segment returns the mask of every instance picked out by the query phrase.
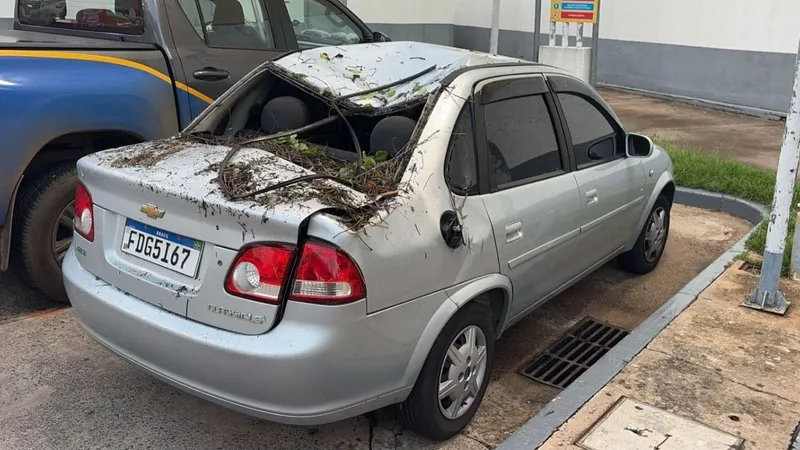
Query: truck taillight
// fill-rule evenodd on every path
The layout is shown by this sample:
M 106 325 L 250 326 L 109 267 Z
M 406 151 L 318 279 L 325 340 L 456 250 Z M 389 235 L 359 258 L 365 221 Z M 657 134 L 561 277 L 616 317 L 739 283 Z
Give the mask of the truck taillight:
M 364 298 L 366 294 L 365 284 L 359 268 L 349 255 L 339 249 L 313 242 L 305 243 L 302 251 L 298 268 L 292 287 L 290 299 L 299 301 L 326 304 L 341 304 Z
M 74 231 L 90 242 L 93 242 L 95 233 L 94 224 L 94 216 L 92 198 L 83 184 L 78 183 L 75 194 L 74 213 L 73 225 Z
M 332 305 L 342 304 L 361 299 L 366 296 L 365 284 L 360 271 L 355 262 L 342 250 L 316 242 L 309 242 L 303 246 L 294 280 L 290 283 L 291 289 L 289 299 L 302 302 Z M 225 282 L 225 288 L 231 294 L 258 301 L 275 304 L 279 302 L 281 286 L 288 273 L 295 249 L 290 246 L 266 244 L 247 248 L 240 253 L 231 268 Z

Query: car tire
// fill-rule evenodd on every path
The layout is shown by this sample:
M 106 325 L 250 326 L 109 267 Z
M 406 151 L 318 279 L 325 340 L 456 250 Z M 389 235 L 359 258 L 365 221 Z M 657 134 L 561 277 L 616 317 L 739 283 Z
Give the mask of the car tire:
M 490 378 L 495 341 L 495 335 L 491 320 L 492 312 L 488 307 L 472 301 L 455 314 L 444 327 L 434 344 L 422 368 L 416 383 L 408 399 L 400 405 L 400 419 L 407 428 L 427 438 L 440 441 L 448 439 L 459 433 L 472 419 L 483 398 Z M 439 395 L 442 380 L 451 381 L 454 388 L 451 393 L 440 400 Z M 454 364 L 448 350 L 452 345 L 457 352 L 462 364 Z M 474 338 L 476 351 L 470 352 L 468 339 L 471 334 Z M 459 404 L 457 399 L 464 391 L 466 396 Z M 454 407 L 457 403 L 460 407 Z
M 13 225 L 12 248 L 12 262 L 13 268 L 23 282 L 57 302 L 62 303 L 69 303 L 62 280 L 61 264 L 56 254 L 54 233 L 59 233 L 62 243 L 67 237 L 71 241 L 72 231 L 65 222 L 59 230 L 54 229 L 64 213 L 73 204 L 77 178 L 76 168 L 74 163 L 55 166 L 25 181 L 17 198 Z
M 620 255 L 619 260 L 621 267 L 625 270 L 637 274 L 645 274 L 651 272 L 658 264 L 664 252 L 669 234 L 671 203 L 665 195 L 660 194 L 650 212 L 633 248 L 627 252 Z

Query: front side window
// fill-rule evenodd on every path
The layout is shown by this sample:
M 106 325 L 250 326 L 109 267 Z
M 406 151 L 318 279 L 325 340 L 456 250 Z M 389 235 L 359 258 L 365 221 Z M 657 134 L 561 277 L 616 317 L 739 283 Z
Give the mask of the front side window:
M 565 116 L 573 146 L 573 151 L 578 169 L 600 161 L 609 160 L 624 154 L 624 149 L 618 141 L 615 128 L 597 107 L 584 98 L 576 94 L 568 93 L 559 93 L 558 98 Z
M 198 35 L 210 47 L 252 50 L 269 50 L 275 48 L 272 31 L 269 20 L 260 0 L 179 0 L 179 4 Z
M 308 48 L 318 46 L 340 45 L 364 42 L 362 30 L 342 11 L 326 0 L 285 0 L 294 31 L 300 48 Z
M 529 95 L 497 101 L 484 106 L 486 129 L 487 150 L 494 174 L 496 185 L 500 188 L 508 184 L 557 173 L 563 170 L 563 166 L 552 119 L 543 95 Z
M 143 9 L 141 0 L 21 0 L 19 4 L 18 17 L 22 24 L 66 29 L 131 34 L 143 34 Z

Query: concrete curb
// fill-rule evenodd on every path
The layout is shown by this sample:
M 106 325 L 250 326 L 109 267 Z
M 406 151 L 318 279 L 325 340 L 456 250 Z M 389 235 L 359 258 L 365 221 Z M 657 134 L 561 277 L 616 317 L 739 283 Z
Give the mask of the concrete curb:
M 754 228 L 672 297 L 594 365 L 498 446 L 496 450 L 530 450 L 538 448 L 564 423 L 609 382 L 642 350 L 685 309 L 694 302 L 698 295 L 722 274 L 729 263 L 745 250 L 745 242 L 765 217 L 766 209 L 761 205 L 724 195 L 688 188 L 678 188 L 676 192 L 675 203 L 728 213 L 742 218 L 753 224 Z

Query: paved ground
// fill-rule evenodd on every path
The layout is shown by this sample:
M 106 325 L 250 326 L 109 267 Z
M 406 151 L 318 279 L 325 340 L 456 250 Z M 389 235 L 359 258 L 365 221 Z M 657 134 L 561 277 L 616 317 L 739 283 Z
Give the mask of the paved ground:
M 688 147 L 712 152 L 742 162 L 770 170 L 776 170 L 784 130 L 785 122 L 738 115 L 693 106 L 685 104 L 609 90 L 600 90 L 601 94 L 629 130 L 656 134 L 660 137 Z
M 632 277 L 609 264 L 509 330 L 498 343 L 493 379 L 478 415 L 463 435 L 445 444 L 431 444 L 396 426 L 391 409 L 322 427 L 308 428 L 282 426 L 253 419 L 184 394 L 143 374 L 98 346 L 78 329 L 71 311 L 40 313 L 54 306 L 29 292 L 12 277 L 0 274 L 0 305 L 0 355 L 0 449 L 168 448 L 375 449 L 484 449 L 498 444 L 557 394 L 558 390 L 530 381 L 515 373 L 525 362 L 551 343 L 559 334 L 587 315 L 626 328 L 634 328 L 749 229 L 745 221 L 721 214 L 676 205 L 667 250 L 658 270 L 644 277 Z M 27 312 L 40 312 L 37 317 L 14 321 Z
M 797 369 L 800 365 L 800 314 L 795 306 L 791 306 L 786 316 L 777 316 L 741 307 L 741 301 L 758 285 L 758 276 L 738 269 L 735 264 L 702 293 L 696 301 L 664 330 L 609 383 L 588 402 L 542 446 L 542 450 L 563 449 L 579 449 L 573 443 L 618 400 L 625 396 L 688 418 L 744 439 L 744 448 L 751 450 L 777 450 L 789 448 L 800 416 L 800 390 L 796 389 Z M 633 438 L 631 431 L 645 431 L 644 435 L 661 434 L 658 422 L 651 429 L 641 430 L 632 423 L 617 432 L 617 437 Z M 800 283 L 783 280 L 782 289 L 790 300 L 800 298 Z M 697 448 L 698 443 L 684 442 L 684 448 Z M 664 449 L 679 447 L 665 444 Z M 642 441 L 649 436 L 640 435 Z M 702 448 L 723 448 L 710 446 Z

